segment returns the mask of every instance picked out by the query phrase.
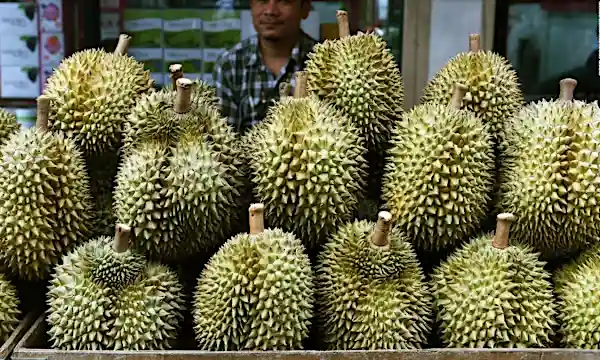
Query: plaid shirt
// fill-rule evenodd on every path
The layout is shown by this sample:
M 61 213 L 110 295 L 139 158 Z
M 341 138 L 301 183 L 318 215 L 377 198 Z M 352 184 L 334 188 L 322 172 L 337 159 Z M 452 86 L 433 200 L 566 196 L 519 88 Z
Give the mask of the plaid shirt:
M 263 63 L 259 48 L 257 34 L 242 41 L 231 49 L 221 54 L 216 62 L 213 73 L 214 84 L 220 102 L 222 114 L 227 118 L 228 124 L 232 125 L 236 131 L 242 133 L 250 127 L 257 124 L 264 119 L 271 101 L 279 99 L 279 92 L 278 87 L 281 82 L 290 82 L 294 86 L 294 73 L 303 68 L 308 54 L 317 42 L 302 31 L 300 39 L 292 51 L 289 62 L 276 77 Z

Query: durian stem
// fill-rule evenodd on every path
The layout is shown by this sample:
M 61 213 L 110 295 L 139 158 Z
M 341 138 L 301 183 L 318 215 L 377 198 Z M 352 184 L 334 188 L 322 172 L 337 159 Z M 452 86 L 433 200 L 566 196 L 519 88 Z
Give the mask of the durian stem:
M 264 205 L 261 203 L 257 203 L 255 204 L 251 204 L 249 208 L 249 215 L 250 219 L 249 220 L 250 234 L 261 234 L 264 230 Z
M 181 78 L 176 81 L 176 86 L 177 92 L 175 100 L 175 112 L 180 113 L 180 114 L 189 112 L 191 108 L 191 94 L 192 86 L 193 82 L 189 79 L 185 78 Z
M 383 247 L 389 245 L 389 231 L 391 227 L 391 223 L 392 217 L 390 213 L 386 211 L 382 211 L 378 213 L 378 220 L 376 224 L 375 228 L 371 236 L 371 240 L 372 244 L 378 247 Z
M 480 35 L 478 34 L 470 34 L 469 39 L 469 51 L 472 52 L 476 52 L 480 50 L 481 49 L 480 40 Z
M 497 216 L 497 222 L 496 231 L 492 241 L 492 245 L 494 248 L 503 249 L 507 248 L 509 245 L 509 234 L 510 224 L 514 219 L 514 215 L 510 213 L 502 213 Z
M 338 10 L 336 14 L 338 25 L 339 38 L 342 38 L 350 36 L 349 24 L 348 19 L 347 12 L 342 10 Z
M 36 127 L 43 131 L 48 131 L 49 125 L 50 98 L 45 95 L 40 95 L 37 99 L 37 112 Z
M 559 85 L 560 83 L 560 91 L 559 98 L 562 100 L 568 101 L 572 101 L 574 97 L 574 91 L 577 85 L 577 80 L 570 78 L 567 78 L 560 80 Z
M 468 90 L 466 86 L 460 83 L 455 83 L 453 87 L 453 92 L 451 102 L 451 107 L 457 110 L 461 108 L 462 104 L 462 100 L 464 97 L 467 91 Z
M 131 233 L 131 229 L 129 226 L 122 224 L 117 224 L 115 230 L 114 244 L 113 249 L 114 247 L 115 252 L 122 253 L 129 249 L 129 241 Z
M 297 98 L 303 98 L 307 96 L 308 95 L 307 84 L 307 73 L 304 71 L 297 71 L 295 74 L 295 82 L 294 97 Z
M 291 86 L 291 84 L 287 82 L 281 82 L 279 86 L 279 94 L 280 98 L 284 98 L 290 96 Z
M 181 78 L 184 76 L 181 64 L 171 64 L 169 67 L 171 82 L 172 80 L 172 85 L 175 90 L 177 87 L 177 80 Z
M 114 51 L 115 54 L 126 54 L 130 45 L 132 38 L 132 37 L 126 34 L 121 34 L 118 39 L 118 43 Z

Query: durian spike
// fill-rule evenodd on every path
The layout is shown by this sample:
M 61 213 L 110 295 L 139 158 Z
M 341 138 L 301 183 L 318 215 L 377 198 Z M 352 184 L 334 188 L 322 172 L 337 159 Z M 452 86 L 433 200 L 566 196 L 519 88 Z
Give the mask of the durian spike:
M 496 231 L 492 241 L 492 245 L 494 248 L 503 249 L 507 248 L 509 245 L 509 232 L 510 224 L 515 218 L 513 214 L 509 213 L 502 213 L 497 216 L 497 222 Z
M 378 247 L 383 247 L 389 245 L 389 231 L 391 227 L 391 223 L 392 217 L 390 213 L 386 211 L 380 211 L 378 214 L 378 219 L 374 230 L 371 236 L 371 243 Z
M 560 88 L 560 92 L 559 97 L 560 100 L 571 101 L 573 100 L 573 97 L 574 91 L 577 85 L 577 80 L 570 78 L 567 78 L 560 80 L 559 84 Z
M 297 71 L 295 74 L 295 82 L 294 97 L 297 98 L 303 98 L 307 96 L 308 95 L 307 86 L 307 73 L 304 71 Z
M 453 92 L 451 102 L 450 104 L 452 108 L 457 109 L 457 110 L 461 108 L 462 104 L 462 100 L 466 94 L 468 88 L 464 85 L 460 83 L 455 83 L 453 88 Z
M 480 50 L 481 49 L 480 40 L 480 35 L 478 34 L 470 34 L 469 39 L 469 51 L 472 52 L 476 52 Z
M 261 203 L 250 204 L 249 211 L 249 220 L 250 234 L 254 234 L 253 235 L 262 233 L 264 230 L 264 205 Z
M 114 51 L 115 54 L 126 54 L 130 45 L 132 38 L 132 37 L 126 34 L 121 34 L 118 39 L 118 43 Z
M 190 111 L 191 105 L 191 93 L 193 82 L 189 79 L 185 78 L 181 78 L 176 81 L 176 90 L 177 92 L 175 100 L 175 104 L 174 108 L 176 113 L 186 113 Z
M 129 226 L 122 224 L 117 224 L 115 228 L 115 234 L 113 247 L 115 252 L 122 253 L 129 249 L 129 240 L 131 233 L 131 229 Z
M 172 83 L 173 89 L 177 89 L 177 80 L 181 78 L 184 76 L 182 68 L 182 64 L 171 64 L 169 67 L 170 76 Z
M 280 98 L 284 98 L 290 96 L 291 88 L 291 84 L 287 82 L 281 82 L 279 86 L 279 92 Z
M 37 112 L 36 127 L 44 132 L 48 130 L 49 124 L 50 97 L 44 95 L 40 95 L 37 99 Z
M 338 10 L 336 14 L 338 25 L 339 38 L 342 38 L 350 36 L 349 25 L 348 19 L 347 12 L 343 10 Z

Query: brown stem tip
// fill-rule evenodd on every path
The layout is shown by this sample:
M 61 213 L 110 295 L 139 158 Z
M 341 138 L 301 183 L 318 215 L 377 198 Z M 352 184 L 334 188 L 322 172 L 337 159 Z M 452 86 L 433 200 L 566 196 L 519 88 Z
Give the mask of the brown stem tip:
M 389 245 L 389 233 L 391 226 L 392 215 L 386 211 L 382 211 L 378 213 L 378 220 L 376 224 L 375 228 L 371 236 L 371 240 L 372 244 L 378 247 L 383 247 Z
M 264 205 L 261 203 L 250 204 L 249 211 L 249 220 L 250 234 L 261 234 L 264 230 Z
M 348 18 L 347 12 L 342 10 L 338 10 L 336 14 L 338 25 L 339 38 L 344 38 L 350 36 L 350 34 Z
M 492 243 L 493 247 L 500 249 L 506 249 L 509 245 L 509 234 L 510 224 L 515 218 L 514 214 L 508 213 L 502 213 L 497 216 L 497 222 L 496 231 Z
M 193 81 L 189 79 L 185 78 L 181 78 L 176 81 L 176 90 L 177 92 L 175 100 L 175 111 L 180 114 L 189 112 L 191 108 L 191 97 Z
M 116 54 L 123 54 L 127 53 L 129 47 L 132 39 L 132 37 L 126 34 L 121 34 L 119 37 L 117 45 L 114 52 Z
M 177 83 L 176 83 L 178 79 L 183 78 L 184 74 L 183 73 L 182 64 L 171 64 L 169 67 L 170 76 L 172 83 L 173 88 L 176 89 L 177 85 Z
M 462 100 L 466 94 L 466 93 L 468 89 L 464 84 L 459 83 L 455 83 L 453 87 L 453 92 L 451 102 L 451 107 L 457 110 L 461 108 L 462 104 Z
M 129 226 L 122 224 L 117 224 L 115 229 L 114 246 L 114 250 L 119 253 L 122 253 L 128 250 L 129 246 L 129 241 L 131 234 L 131 229 Z
M 476 52 L 480 50 L 481 48 L 480 39 L 480 35 L 478 34 L 470 34 L 469 39 L 469 51 L 472 52 Z
M 50 105 L 51 101 L 49 96 L 44 95 L 40 95 L 37 99 L 37 112 L 36 127 L 43 131 L 47 131 L 49 127 L 49 119 Z
M 577 85 L 577 80 L 570 78 L 567 78 L 560 80 L 559 84 L 560 90 L 559 99 L 568 101 L 572 101 L 574 97 L 574 91 Z
M 295 74 L 295 82 L 294 97 L 297 98 L 303 98 L 307 96 L 308 95 L 307 86 L 307 79 L 308 77 L 306 72 L 304 71 L 297 71 Z

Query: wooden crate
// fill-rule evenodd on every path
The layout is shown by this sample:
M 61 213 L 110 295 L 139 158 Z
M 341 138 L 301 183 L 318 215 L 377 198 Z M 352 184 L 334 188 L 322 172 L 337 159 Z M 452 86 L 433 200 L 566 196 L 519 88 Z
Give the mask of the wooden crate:
M 48 349 L 46 343 L 46 323 L 43 314 L 33 324 L 15 347 L 11 360 L 81 360 L 120 359 L 190 360 L 194 359 L 205 360 L 251 360 L 255 359 L 268 360 L 406 360 L 600 360 L 600 351 L 561 349 L 438 349 L 395 351 L 274 351 L 252 352 L 247 351 L 231 352 L 211 352 L 188 350 L 150 351 L 67 351 Z
M 0 348 L 0 360 L 9 359 L 13 351 L 17 344 L 22 338 L 25 332 L 30 329 L 32 324 L 36 319 L 39 313 L 28 313 L 21 321 L 20 323 L 10 336 L 4 343 Z

